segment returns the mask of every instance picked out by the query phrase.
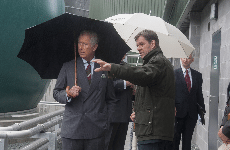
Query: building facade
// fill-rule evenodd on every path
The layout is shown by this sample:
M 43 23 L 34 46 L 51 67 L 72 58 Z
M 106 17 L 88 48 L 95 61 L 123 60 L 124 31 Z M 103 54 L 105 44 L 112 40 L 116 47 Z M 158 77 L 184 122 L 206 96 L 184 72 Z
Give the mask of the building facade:
M 195 52 L 195 61 L 191 67 L 197 70 L 202 73 L 203 77 L 203 82 L 202 89 L 204 97 L 206 111 L 205 120 L 205 126 L 198 123 L 195 129 L 193 137 L 193 143 L 197 144 L 200 150 L 216 150 L 222 143 L 217 134 L 220 127 L 226 104 L 227 98 L 227 87 L 230 81 L 230 36 L 230 0 L 198 0 L 188 2 L 182 14 L 180 14 L 180 19 L 176 20 L 171 19 L 171 21 L 187 36 L 196 49 Z M 175 64 L 178 64 L 178 60 L 176 60 Z M 169 23 L 170 23 L 170 19 L 168 18 Z M 171 5 L 171 9 L 174 7 Z

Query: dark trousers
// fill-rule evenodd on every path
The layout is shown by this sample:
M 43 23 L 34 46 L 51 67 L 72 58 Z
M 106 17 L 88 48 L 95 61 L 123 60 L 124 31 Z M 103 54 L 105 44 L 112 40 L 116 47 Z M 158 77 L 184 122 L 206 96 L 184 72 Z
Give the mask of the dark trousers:
M 110 127 L 111 127 L 108 133 L 108 136 L 106 136 L 106 142 L 108 146 L 108 150 L 124 150 L 124 148 L 128 126 L 129 123 L 111 123 Z
M 175 120 L 175 126 L 174 143 L 174 150 L 179 150 L 179 146 L 181 138 L 181 133 L 182 135 L 182 150 L 191 150 L 191 143 L 192 137 L 197 120 L 197 119 L 190 118 L 188 114 L 183 118 L 180 118 L 176 117 Z
M 138 150 L 172 150 L 172 141 L 160 140 L 148 140 L 146 141 L 142 141 L 138 142 Z
M 105 137 L 103 137 L 105 136 L 93 139 L 72 139 L 62 138 L 62 150 L 105 150 Z

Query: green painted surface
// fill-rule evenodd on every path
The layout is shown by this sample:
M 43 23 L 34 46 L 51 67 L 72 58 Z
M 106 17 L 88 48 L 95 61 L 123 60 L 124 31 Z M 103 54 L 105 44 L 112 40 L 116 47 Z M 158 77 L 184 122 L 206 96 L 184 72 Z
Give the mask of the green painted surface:
M 157 16 L 162 18 L 163 16 L 164 11 L 166 2 L 168 0 L 143 0 L 145 1 L 139 0 L 90 0 L 90 6 L 89 17 L 94 19 L 103 20 L 114 15 L 125 13 L 128 14 L 137 13 L 141 13 L 150 14 L 150 9 L 151 11 L 151 16 Z
M 127 56 L 129 57 L 127 59 L 128 63 L 135 64 L 136 64 L 138 59 L 137 55 L 136 57 L 131 57 Z M 136 55 L 139 53 L 129 51 L 127 54 L 127 55 Z M 139 57 L 139 62 L 138 60 L 139 63 L 143 63 L 143 61 L 141 57 Z
M 163 18 L 165 21 L 175 26 L 176 26 L 180 19 L 183 14 L 184 10 L 186 9 L 187 5 L 190 0 L 168 0 L 168 4 L 166 6 L 165 12 Z
M 1 0 L 0 9 L 0 35 L 1 39 L 0 44 L 0 53 L 1 51 L 0 60 L 0 113 L 19 111 L 36 107 L 38 103 L 42 97 L 50 80 L 42 80 L 35 70 L 26 62 L 16 57 L 23 43 L 25 35 L 25 29 L 41 23 L 51 19 L 64 13 L 65 7 L 64 0 Z

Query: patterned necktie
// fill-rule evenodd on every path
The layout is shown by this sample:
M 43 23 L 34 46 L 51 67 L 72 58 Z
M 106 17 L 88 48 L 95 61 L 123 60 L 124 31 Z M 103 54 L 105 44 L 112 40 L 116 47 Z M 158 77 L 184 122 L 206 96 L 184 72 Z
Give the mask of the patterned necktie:
M 190 76 L 188 74 L 188 70 L 186 68 L 185 82 L 186 80 L 187 87 L 189 92 L 190 92 L 191 86 Z
M 91 83 L 91 68 L 90 61 L 86 62 L 88 63 L 88 65 L 86 69 L 87 78 L 90 85 Z

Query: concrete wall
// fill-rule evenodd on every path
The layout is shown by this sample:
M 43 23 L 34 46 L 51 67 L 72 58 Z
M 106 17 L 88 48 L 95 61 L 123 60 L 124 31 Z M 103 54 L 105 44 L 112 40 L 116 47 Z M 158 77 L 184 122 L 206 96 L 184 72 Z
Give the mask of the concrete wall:
M 220 65 L 219 88 L 219 95 L 218 118 L 218 127 L 222 120 L 223 115 L 225 106 L 226 106 L 227 96 L 226 97 L 228 84 L 230 81 L 230 42 L 230 0 L 218 0 L 218 19 L 216 20 L 210 20 L 210 16 L 211 4 L 217 2 L 216 0 L 211 0 L 203 10 L 202 12 L 198 13 L 190 13 L 191 20 L 190 29 L 190 39 L 192 43 L 196 49 L 195 56 L 196 54 L 195 63 L 191 66 L 198 69 L 198 71 L 202 73 L 203 77 L 203 86 L 202 86 L 205 105 L 206 110 L 206 114 L 205 118 L 206 124 L 204 125 L 198 124 L 194 131 L 193 142 L 199 146 L 200 150 L 208 150 L 208 138 L 209 118 L 212 116 L 209 116 L 209 107 L 210 85 L 211 58 L 212 44 L 212 35 L 217 31 L 221 29 L 221 37 L 220 60 Z M 218 148 L 222 144 L 218 137 Z M 210 22 L 210 30 L 208 30 L 208 25 Z M 199 32 L 194 32 L 197 30 Z

